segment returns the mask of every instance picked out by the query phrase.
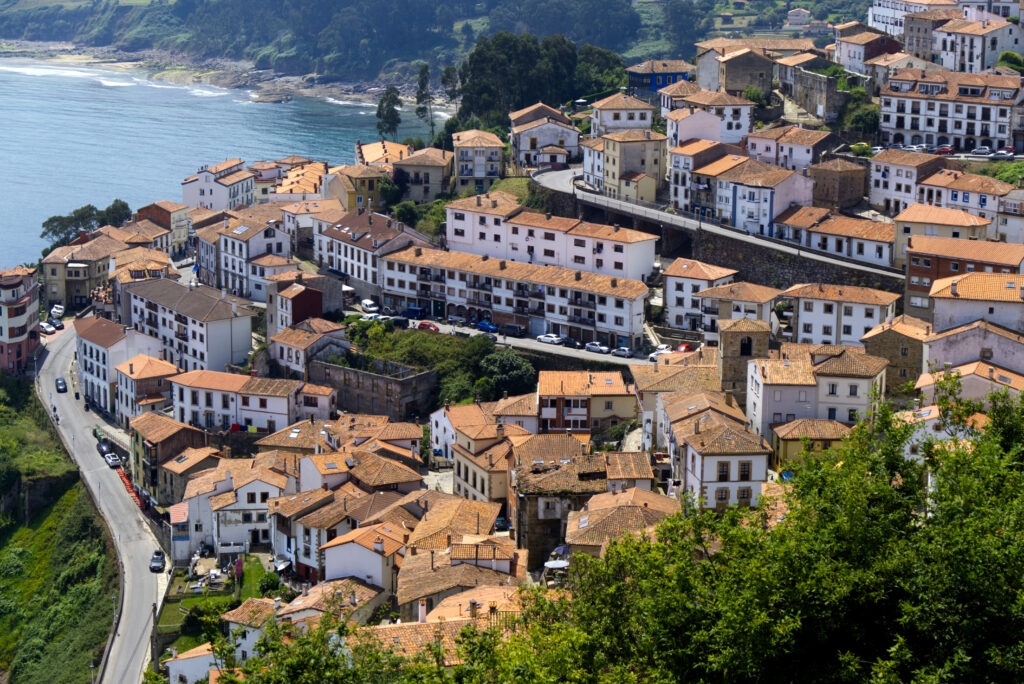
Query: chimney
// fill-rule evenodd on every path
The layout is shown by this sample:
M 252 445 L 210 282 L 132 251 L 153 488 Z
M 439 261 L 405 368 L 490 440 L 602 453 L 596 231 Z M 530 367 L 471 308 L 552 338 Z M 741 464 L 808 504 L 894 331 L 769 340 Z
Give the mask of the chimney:
M 500 423 L 496 425 L 496 436 L 498 440 L 504 439 L 504 425 Z
M 497 200 L 493 199 L 491 201 L 491 208 L 496 208 L 497 206 Z
M 582 278 L 582 274 L 580 271 L 576 271 L 575 274 L 575 280 L 580 281 Z
M 178 650 L 177 647 L 171 647 L 170 649 L 172 658 L 176 658 L 178 654 Z
M 449 549 L 452 547 L 452 535 L 447 533 L 446 538 L 446 548 Z
M 221 301 L 226 300 L 227 291 L 226 288 L 222 288 L 221 291 Z
M 427 602 L 426 598 L 419 598 L 418 619 L 418 623 L 425 623 L 427 614 Z
M 958 296 L 957 287 L 957 281 L 954 280 L 951 285 L 951 293 L 954 297 Z
M 501 270 L 505 270 L 506 268 L 506 261 L 502 259 L 499 263 L 499 269 Z M 1021 289 L 1024 290 L 1024 288 Z
M 478 604 L 475 599 L 471 599 L 469 604 L 470 616 L 471 619 L 476 619 L 478 615 Z
M 988 375 L 990 380 L 995 378 L 994 377 L 994 368 L 990 366 L 988 369 Z
M 415 256 L 422 256 L 422 248 L 420 247 L 416 247 L 414 251 Z
M 619 224 L 614 224 L 614 228 L 613 232 L 619 232 L 620 228 Z
M 383 553 L 383 538 L 379 536 L 374 539 L 374 551 L 378 553 Z
M 611 281 L 611 286 L 612 288 L 616 288 L 617 286 L 617 278 L 612 278 Z
M 232 450 L 230 446 L 224 446 L 221 451 L 224 459 L 228 459 L 232 458 Z
M 508 397 L 508 392 L 509 391 L 505 390 L 503 392 L 503 399 L 507 399 Z
M 302 586 L 302 596 L 307 596 L 308 594 L 309 588 L 309 584 L 308 582 L 304 582 Z
M 727 392 L 726 391 L 725 396 L 726 405 L 732 407 L 734 404 L 734 400 L 733 396 L 731 392 Z
M 350 605 L 354 606 L 358 604 L 357 603 L 356 593 L 354 590 L 350 592 Z
M 232 314 L 233 316 L 237 316 L 237 300 L 233 300 L 231 303 Z
M 257 377 L 257 372 L 255 368 L 251 369 L 250 370 L 250 377 L 254 377 L 253 378 Z
M 694 434 L 700 434 L 700 421 L 699 419 L 695 422 L 694 427 Z
M 133 363 L 129 362 L 129 375 L 131 375 L 134 373 L 133 368 Z M 1022 287 L 1022 297 L 1024 297 L 1024 287 Z
M 545 214 L 545 219 L 549 221 L 550 221 L 552 217 L 552 214 L 549 212 Z
M 296 282 L 298 283 L 302 283 L 303 281 L 303 273 L 299 272 L 296 277 Z
M 431 567 L 431 571 L 435 570 L 434 559 L 434 550 L 430 550 Z
M 476 200 L 477 207 L 482 206 L 482 197 L 479 195 L 477 195 Z
M 228 229 L 229 225 L 229 221 L 228 217 L 225 216 L 224 220 L 223 221 L 223 229 Z
M 274 607 L 275 611 L 276 611 L 280 610 L 281 606 L 281 601 L 280 597 L 275 597 L 273 603 Z
M 403 534 L 403 545 L 407 545 L 408 543 L 409 537 L 409 533 L 407 532 Z

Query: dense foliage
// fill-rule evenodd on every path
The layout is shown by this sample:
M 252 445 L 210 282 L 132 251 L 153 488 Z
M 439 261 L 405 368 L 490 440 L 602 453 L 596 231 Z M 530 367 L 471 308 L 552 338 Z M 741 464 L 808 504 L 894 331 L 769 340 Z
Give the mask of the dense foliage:
M 1000 162 L 990 162 L 978 165 L 969 169 L 973 172 L 990 176 L 1007 183 L 1017 185 L 1024 176 L 1024 161 L 1004 161 Z
M 611 49 L 622 50 L 635 40 L 641 23 L 640 17 L 629 0 L 592 0 L 586 3 L 575 0 L 501 0 L 491 12 L 489 26 L 492 31 L 507 31 L 517 33 L 530 33 L 541 37 L 557 35 L 565 36 L 568 40 L 583 42 Z
M 978 407 L 944 391 L 939 400 L 942 432 L 917 431 L 884 407 L 855 429 L 847 444 L 797 466 L 790 487 L 757 510 L 670 516 L 659 525 L 655 537 L 628 537 L 610 545 L 603 559 L 575 556 L 569 577 L 572 600 L 527 591 L 523 617 L 503 639 L 495 632 L 463 630 L 458 648 L 462 663 L 447 671 L 437 665 L 431 650 L 415 661 L 399 662 L 371 648 L 346 661 L 340 640 L 318 630 L 286 642 L 275 629 L 261 648 L 262 656 L 245 665 L 245 682 L 323 681 L 490 682 L 680 682 L 708 681 L 779 682 L 1018 681 L 1024 668 L 1024 472 L 1024 399 L 1001 394 L 990 399 L 989 426 L 977 433 L 966 420 Z M 919 460 L 906 459 L 909 439 L 920 444 Z M 361 640 L 346 636 L 349 646 Z
M 121 199 L 115 199 L 106 209 L 100 210 L 91 204 L 75 209 L 70 215 L 59 215 L 51 216 L 43 222 L 40 237 L 50 242 L 49 246 L 43 251 L 44 255 L 56 247 L 66 245 L 83 231 L 87 232 L 106 225 L 119 226 L 132 217 L 129 205 Z

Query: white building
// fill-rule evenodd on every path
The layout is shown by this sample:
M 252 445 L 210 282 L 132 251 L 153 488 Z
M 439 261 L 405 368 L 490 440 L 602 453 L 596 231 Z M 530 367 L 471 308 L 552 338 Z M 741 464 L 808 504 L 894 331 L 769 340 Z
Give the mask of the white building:
M 477 192 L 483 192 L 502 176 L 504 145 L 499 137 L 490 132 L 473 129 L 452 134 L 452 142 L 455 155 L 455 181 L 458 194 L 475 188 Z
M 438 316 L 463 316 L 521 325 L 533 336 L 549 332 L 587 341 L 596 340 L 611 346 L 637 346 L 643 335 L 643 310 L 649 287 L 640 281 L 554 266 L 542 266 L 462 253 L 415 247 L 382 256 L 382 278 L 383 304 L 399 309 L 409 306 L 423 306 Z
M 677 258 L 664 272 L 664 294 L 665 320 L 670 327 L 694 331 L 702 330 L 702 301 L 696 293 L 732 282 L 737 271 L 685 258 Z
M 901 45 L 897 40 L 890 36 L 872 31 L 866 31 L 845 35 L 837 35 L 835 46 L 835 61 L 846 70 L 860 74 L 869 75 L 871 71 L 870 65 L 865 65 L 866 61 L 880 54 L 886 54 L 898 51 Z
M 861 337 L 877 325 L 892 320 L 899 294 L 863 287 L 814 283 L 794 285 L 780 295 L 793 301 L 792 341 L 811 344 L 858 345 Z
M 114 368 L 138 354 L 160 357 L 160 341 L 102 318 L 89 317 L 74 320 L 76 339 L 76 365 L 79 388 L 85 399 L 98 409 L 112 414 L 116 412 L 117 373 Z
M 714 183 L 712 190 L 715 200 L 715 216 L 723 222 L 741 228 L 752 234 L 775 235 L 774 222 L 777 216 L 794 206 L 811 206 L 813 199 L 814 181 L 802 174 L 773 165 L 744 157 L 731 157 L 716 161 L 692 171 L 710 184 Z
M 889 266 L 893 265 L 895 240 L 895 223 L 855 218 L 843 215 L 834 215 L 827 209 L 812 207 L 795 207 L 776 218 L 776 237 L 793 241 L 804 246 L 847 257 L 854 260 L 874 265 Z
M 583 270 L 644 281 L 654 268 L 656 235 L 640 231 L 533 212 L 522 207 L 514 196 L 500 192 L 457 200 L 447 205 L 446 242 L 449 249 L 501 259 Z
M 873 0 L 873 4 L 868 11 L 868 25 L 896 37 L 902 37 L 904 33 L 904 15 L 945 7 L 956 7 L 957 3 L 952 0 Z
M 267 622 L 273 620 L 277 612 L 281 607 L 281 598 L 257 598 L 251 597 L 243 601 L 241 605 L 233 610 L 221 615 L 221 619 L 227 624 L 228 631 L 235 643 L 235 654 L 243 663 L 256 653 L 256 645 L 263 636 Z
M 967 19 L 955 19 L 944 24 L 933 32 L 933 48 L 937 54 L 941 65 L 954 71 L 970 73 L 977 73 L 995 66 L 1004 51 L 1020 53 L 1020 29 L 1016 24 L 1005 21 L 986 19 L 974 21 Z
M 872 406 L 873 397 L 884 396 L 887 359 L 866 355 L 861 349 L 828 345 L 806 351 L 784 344 L 779 358 L 750 360 L 748 367 L 746 414 L 754 430 L 760 435 L 769 435 L 773 425 L 803 418 L 834 420 L 849 424 L 855 423 L 867 416 Z
M 715 139 L 721 142 L 735 144 L 739 142 L 752 131 L 753 123 L 753 111 L 755 103 L 744 98 L 726 93 L 703 90 L 690 95 L 686 95 L 679 99 L 680 105 L 713 114 L 721 120 L 721 128 L 719 134 Z
M 171 379 L 174 417 L 181 422 L 208 429 L 227 429 L 234 425 L 271 433 L 297 421 L 300 393 L 305 383 L 299 380 L 261 378 L 209 370 L 197 370 L 184 373 Z
M 431 447 L 434 454 L 452 461 L 453 455 L 451 449 L 456 440 L 456 431 L 473 426 L 480 426 L 495 422 L 492 415 L 485 408 L 489 409 L 491 405 L 483 405 L 479 402 L 462 405 L 454 405 L 446 404 L 432 413 L 429 418 Z
M 397 590 L 398 571 L 406 551 L 408 533 L 392 523 L 379 523 L 355 529 L 324 544 L 320 548 L 324 555 L 325 573 L 324 579 L 329 580 L 347 577 L 355 577 L 363 579 L 369 584 L 383 588 L 390 595 L 394 595 Z
M 214 654 L 210 643 L 206 642 L 190 650 L 180 653 L 173 648 L 171 658 L 162 662 L 168 673 L 168 680 L 177 684 L 197 684 L 201 681 L 208 681 L 210 669 L 217 667 L 217 660 Z
M 961 210 L 985 219 L 993 219 L 1001 203 L 1001 199 L 1016 189 L 1014 185 L 989 176 L 965 173 L 954 169 L 942 169 L 919 181 L 917 188 L 917 201 L 923 204 Z M 1008 232 L 1000 227 L 999 233 Z M 1009 240 L 1019 244 L 1021 240 Z
M 319 213 L 327 211 L 343 211 L 343 207 L 340 201 L 336 199 L 301 201 L 286 205 L 282 209 L 282 229 L 288 234 L 291 241 L 291 253 L 297 252 L 300 247 L 312 248 L 313 244 L 302 244 L 301 240 L 303 236 L 312 240 L 314 224 L 314 216 Z
M 291 254 L 291 242 L 289 236 L 281 227 L 281 221 L 271 222 L 261 225 L 251 220 L 229 219 L 219 236 L 220 272 L 220 284 L 232 293 L 259 301 L 265 301 L 266 295 L 265 290 L 254 292 L 253 286 L 258 275 L 258 266 L 251 262 L 269 254 L 287 259 Z M 262 295 L 258 299 L 252 296 L 255 294 Z
M 883 143 L 950 145 L 961 150 L 969 151 L 978 146 L 987 146 L 993 149 L 1015 144 L 1013 132 L 1020 125 L 1013 112 L 1024 98 L 1020 75 L 989 74 L 968 74 L 935 70 L 901 69 L 891 74 L 888 86 L 881 94 L 881 118 L 879 126 Z
M 244 161 L 240 159 L 231 159 L 212 166 L 205 166 L 199 169 L 196 174 L 185 179 L 182 183 L 183 203 L 189 207 L 202 207 L 216 211 L 232 209 L 240 205 L 250 205 L 254 203 L 255 176 L 253 172 L 244 169 Z
M 666 133 L 668 137 L 668 149 L 670 150 L 688 140 L 697 139 L 716 141 L 721 138 L 725 123 L 722 118 L 708 111 L 686 107 L 671 110 L 671 111 L 664 115 L 666 122 Z
M 130 287 L 131 325 L 137 330 L 157 339 L 162 344 L 163 358 L 186 370 L 207 369 L 223 369 L 228 363 L 245 363 L 252 347 L 252 312 L 246 308 L 248 302 L 204 286 L 187 287 L 166 278 L 140 282 Z M 150 354 L 159 357 L 159 351 Z
M 958 397 L 964 400 L 978 401 L 984 406 L 991 394 L 1005 390 L 1011 398 L 1016 398 L 1024 388 L 1024 375 L 985 361 L 976 361 L 966 364 L 937 371 L 923 373 L 916 382 L 915 389 L 925 404 L 931 404 L 937 400 L 937 383 L 947 372 L 956 375 L 960 382 L 960 391 Z
M 574 159 L 579 156 L 579 141 L 580 131 L 572 124 L 572 120 L 560 111 L 542 103 L 538 103 L 529 107 L 510 113 L 511 130 L 510 141 L 512 157 L 517 165 L 532 167 L 539 166 L 544 161 L 540 155 L 540 150 L 551 145 L 565 150 L 569 158 Z
M 989 322 L 1017 332 L 1024 331 L 1024 275 L 974 272 L 935 280 L 929 293 L 934 305 L 933 324 L 937 332 L 972 322 L 983 317 Z
M 828 131 L 813 130 L 794 126 L 781 126 L 758 130 L 747 135 L 747 152 L 752 158 L 787 169 L 802 170 L 820 161 L 823 153 L 838 142 L 833 134 Z
M 873 207 L 882 211 L 898 213 L 918 201 L 918 183 L 945 168 L 945 161 L 941 156 L 895 149 L 887 149 L 874 156 L 871 160 L 869 204 Z
M 693 171 L 727 155 L 738 156 L 746 156 L 740 148 L 707 139 L 690 139 L 669 150 L 669 161 L 667 173 L 674 208 L 689 210 L 691 205 L 691 194 L 696 185 L 691 176 Z
M 654 113 L 654 107 L 646 102 L 630 95 L 619 92 L 593 103 L 592 108 L 591 134 L 594 138 L 614 132 L 639 129 L 650 129 L 653 123 Z
M 180 369 L 161 359 L 143 354 L 138 354 L 115 367 L 116 385 L 115 395 L 116 403 L 115 420 L 126 429 L 130 420 L 144 411 L 159 411 L 170 401 L 170 379 L 180 373 Z
M 745 282 L 732 282 L 699 291 L 694 295 L 701 299 L 702 325 L 706 345 L 718 345 L 718 321 L 736 318 L 750 318 L 764 321 L 771 326 L 773 321 L 774 303 L 782 291 L 772 288 Z
M 947 364 L 953 367 L 960 366 L 976 361 L 982 360 L 1019 373 L 1024 373 L 1024 334 L 989 322 L 982 317 L 974 321 L 930 334 L 924 341 L 922 371 L 935 367 L 942 368 Z
M 598 137 L 583 141 L 579 144 L 583 151 L 583 179 L 585 183 L 599 192 L 603 194 L 604 186 L 604 138 Z

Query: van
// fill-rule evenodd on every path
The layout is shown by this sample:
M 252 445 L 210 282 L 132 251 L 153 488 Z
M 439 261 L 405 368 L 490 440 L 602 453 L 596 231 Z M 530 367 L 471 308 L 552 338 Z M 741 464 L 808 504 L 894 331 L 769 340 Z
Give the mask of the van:
M 499 330 L 500 334 L 508 336 L 520 338 L 525 336 L 526 330 L 524 326 L 516 324 L 507 323 L 500 326 Z
M 399 315 L 405 318 L 418 320 L 424 318 L 426 314 L 426 309 L 423 307 L 419 307 L 411 306 L 400 312 Z

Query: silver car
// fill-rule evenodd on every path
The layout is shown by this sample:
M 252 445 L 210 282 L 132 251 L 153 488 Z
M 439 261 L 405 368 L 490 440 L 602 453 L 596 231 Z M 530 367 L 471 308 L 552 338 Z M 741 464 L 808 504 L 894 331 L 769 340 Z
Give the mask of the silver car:
M 611 350 L 607 346 L 603 345 L 595 341 L 586 343 L 585 348 L 588 351 L 596 353 L 604 354 L 608 354 Z
M 611 355 L 626 358 L 630 358 L 633 354 L 632 350 L 628 347 L 624 346 L 620 346 L 611 351 Z

